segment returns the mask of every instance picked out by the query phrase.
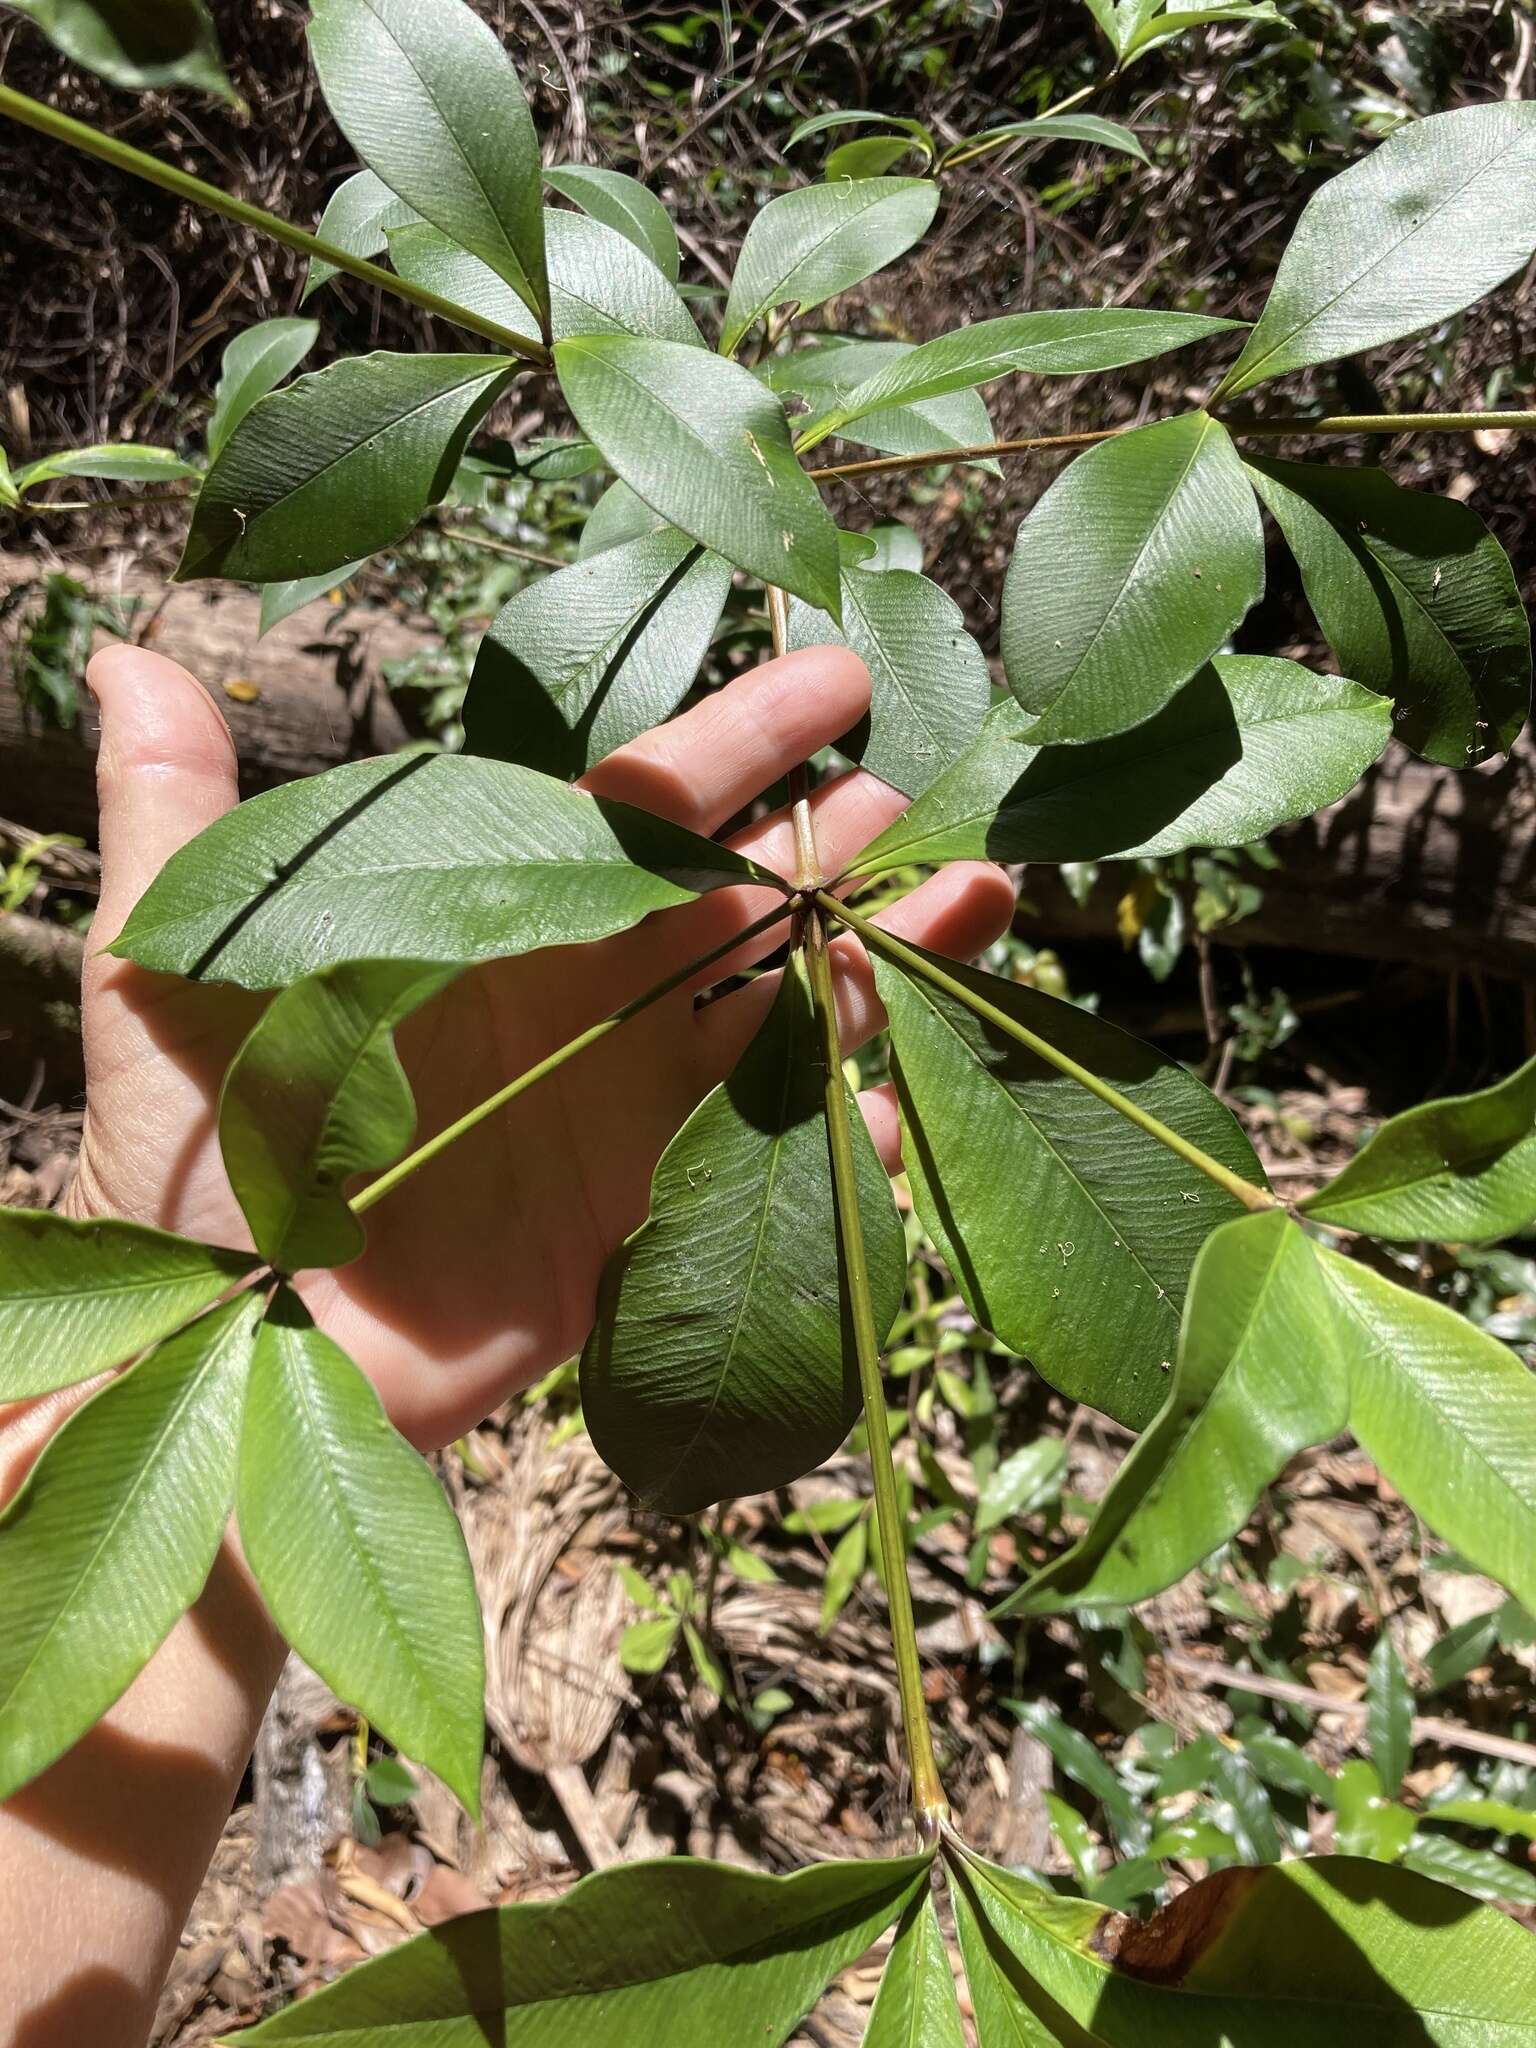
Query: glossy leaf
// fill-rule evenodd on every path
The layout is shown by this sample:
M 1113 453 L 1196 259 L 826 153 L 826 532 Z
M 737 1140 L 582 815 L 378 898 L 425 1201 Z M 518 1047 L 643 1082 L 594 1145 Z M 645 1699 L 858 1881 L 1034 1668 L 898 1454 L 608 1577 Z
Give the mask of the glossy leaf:
M 876 980 L 890 1019 L 892 1062 L 904 1132 L 903 1155 L 918 1212 L 977 1319 L 1070 1398 L 1088 1401 L 1136 1429 L 1148 1423 L 1165 1399 L 1185 1292 L 1200 1245 L 1217 1224 L 1241 1213 L 1236 1201 L 1084 1088 L 931 983 L 880 957 Z M 1231 1113 L 1176 1062 L 1085 1010 L 977 970 L 948 968 L 954 978 L 1241 1175 L 1262 1184 L 1262 1169 Z
M 995 438 L 986 404 L 974 390 L 964 389 L 906 405 L 891 405 L 864 415 L 843 431 L 843 438 L 886 453 L 909 454 L 979 446 Z M 814 415 L 848 395 L 883 365 L 914 353 L 912 343 L 862 340 L 843 345 L 801 349 L 773 359 L 759 372 L 774 391 L 796 393 L 807 399 Z M 994 460 L 973 458 L 976 466 L 998 476 L 1003 472 Z
M 1407 123 L 1368 156 L 1327 182 L 1310 198 L 1279 266 L 1267 305 L 1219 394 L 1228 397 L 1296 369 L 1356 354 L 1420 331 L 1474 303 L 1525 265 L 1536 246 L 1536 101 L 1504 100 L 1444 112 Z
M 370 170 L 361 170 L 342 182 L 331 195 L 316 231 L 318 238 L 347 253 L 370 261 L 385 250 L 389 231 L 419 220 L 419 215 Z M 311 257 L 301 298 L 301 304 L 338 273 L 335 267 L 319 258 Z
M 284 1288 L 273 1301 L 257 1342 L 239 1454 L 238 1505 L 241 1543 L 274 1620 L 288 1641 L 338 1695 L 361 1710 L 394 1746 L 437 1773 L 473 1814 L 478 1812 L 484 1681 L 482 1630 L 472 1568 L 459 1525 L 435 1474 L 390 1424 L 375 1389 L 341 1349 L 315 1327 L 297 1297 Z
M 845 142 L 830 152 L 823 167 L 823 176 L 825 180 L 884 178 L 908 155 L 922 153 L 922 146 L 912 138 L 899 136 L 874 136 Z
M 120 443 L 59 451 L 19 467 L 10 479 L 17 494 L 58 478 L 82 478 L 138 482 L 174 481 L 200 474 L 197 466 L 180 458 L 173 449 L 129 443 Z
M 1109 2048 L 1187 2048 L 1191 2041 L 1242 2043 L 1242 2048 L 1292 2048 L 1300 2030 L 1308 2043 L 1418 2041 L 1439 2048 L 1515 2048 L 1526 2040 L 1536 1987 L 1536 1944 L 1523 1928 L 1443 1885 L 1378 1863 L 1339 1856 L 1222 1872 L 1192 1886 L 1145 1923 L 1052 1893 L 968 1853 L 956 1860 L 956 1891 L 975 1920 L 966 1960 L 980 1947 L 1018 2004 L 1012 2032 L 990 2030 L 978 2002 L 982 2045 L 1069 2041 Z
M 918 120 L 880 111 L 861 109 L 841 109 L 821 113 L 801 121 L 793 128 L 786 141 L 785 148 L 792 148 L 803 140 L 837 127 L 852 125 L 878 125 L 900 132 L 931 151 L 933 139 L 929 130 Z
M 961 608 L 931 580 L 905 569 L 873 571 L 845 568 L 841 630 L 822 612 L 804 605 L 792 606 L 790 646 L 805 647 L 842 642 L 860 656 L 871 674 L 871 708 L 861 727 L 839 745 L 873 774 L 909 795 L 920 794 L 975 741 L 991 698 L 991 684 L 985 657 L 966 629 Z
M 690 688 L 707 651 L 731 587 L 731 566 L 669 527 L 615 546 L 524 588 L 504 606 L 480 644 L 463 713 L 467 749 L 473 753 L 513 761 L 568 780 L 670 715 Z
M 1373 1649 L 1369 1666 L 1367 1697 L 1367 1735 L 1371 1760 L 1379 1776 L 1384 1793 L 1389 1799 L 1396 1798 L 1411 1763 L 1413 1743 L 1414 1695 L 1390 1634 L 1384 1626 Z
M 1343 668 L 1354 679 L 1394 700 L 1397 737 L 1417 752 L 1444 765 L 1463 768 L 1508 747 L 1524 724 L 1532 688 L 1531 632 L 1509 560 L 1496 538 L 1469 507 L 1449 499 L 1400 489 L 1380 467 L 1351 468 L 1319 463 L 1255 462 L 1248 471 L 1297 560 L 1308 599 Z
M 311 319 L 284 319 L 265 320 L 239 334 L 225 349 L 213 410 L 206 429 L 206 444 L 210 460 L 214 460 L 236 426 L 258 399 L 273 389 L 296 368 L 318 339 L 319 322 Z
M 1426 1821 L 1450 1822 L 1536 1841 L 1536 1811 L 1491 1798 L 1467 1797 L 1439 1801 L 1420 1817 Z
M 1387 1239 L 1446 1241 L 1493 1241 L 1523 1229 L 1536 1217 L 1536 1059 L 1500 1083 L 1465 1096 L 1427 1102 L 1386 1121 L 1342 1171 L 1299 1206 L 1310 1217 Z
M 1238 324 L 1212 317 L 1124 308 L 1047 311 L 1005 316 L 974 323 L 893 357 L 837 402 L 802 424 L 799 445 L 804 450 L 872 412 L 968 390 L 1006 374 L 1079 375 L 1121 367 L 1171 351 Z
M 268 583 L 262 586 L 258 638 L 262 637 L 289 616 L 344 585 L 366 565 L 366 556 L 315 576 Z
M 211 93 L 238 104 L 238 98 L 224 68 L 214 21 L 204 0 L 7 0 L 7 4 L 33 22 L 67 58 L 119 87 L 144 91 L 180 88 Z
M 720 338 L 720 352 L 730 356 L 753 325 L 783 304 L 795 304 L 804 313 L 895 261 L 923 236 L 933 217 L 940 196 L 936 184 L 922 179 L 870 178 L 800 188 L 768 201 L 752 219 L 732 278 Z
M 863 2039 L 863 2048 L 965 2048 L 965 2035 L 948 1954 L 931 1893 L 922 1893 L 913 1901 L 904 1915 L 880 1980 L 878 1993 Z
M 785 1878 L 680 1856 L 619 1866 L 583 1879 L 561 1899 L 493 1909 L 456 1918 L 354 1969 L 240 2037 L 257 2048 L 300 2042 L 364 2048 L 384 2029 L 393 2048 L 531 2048 L 564 2048 L 575 2037 L 626 2048 L 781 2047 L 833 1976 L 857 1960 L 928 1882 L 929 1858 L 824 1862 Z
M 580 426 L 620 477 L 661 516 L 736 565 L 836 614 L 839 607 L 836 531 L 816 489 L 794 457 L 782 408 L 748 371 L 731 362 L 670 342 L 595 335 L 556 344 L 555 357 L 562 390 Z
M 234 1495 L 236 1446 L 259 1305 L 250 1293 L 206 1314 L 99 1391 L 50 1440 L 0 1522 L 0 1800 L 8 1797 L 72 1745 L 120 1695 L 202 1589 L 219 1547 Z
M 677 291 L 652 260 L 623 235 L 584 214 L 553 210 L 545 218 L 551 330 L 556 340 L 601 333 L 638 335 L 703 348 L 704 342 Z M 508 328 L 526 325 L 527 315 L 513 289 L 486 265 L 430 225 L 414 225 L 390 233 L 390 257 L 403 276 Z
M 548 306 L 544 261 L 542 173 L 538 141 L 515 69 L 492 29 L 461 0 L 315 0 L 308 31 L 312 58 L 328 107 L 364 162 L 397 196 L 512 285 L 524 302 L 544 313 Z
M 1384 700 L 1352 683 L 1311 673 L 1286 660 L 1222 656 L 1195 676 L 1161 713 L 1129 733 L 1080 747 L 1036 748 L 1020 737 L 1031 721 L 1011 703 L 989 712 L 977 743 L 861 855 L 850 872 L 872 877 L 909 864 L 971 859 L 1062 862 L 1161 856 L 1195 846 L 1243 845 L 1347 793 L 1390 737 L 1390 712 Z
M 588 215 L 629 239 L 675 284 L 679 275 L 680 254 L 676 230 L 664 204 L 640 182 L 619 171 L 568 163 L 545 169 L 544 181 Z
M 286 988 L 263 1012 L 227 1071 L 219 1103 L 219 1139 L 225 1167 L 262 1258 L 280 1272 L 344 1264 L 362 1253 L 366 1236 L 343 1191 L 351 1175 L 382 1170 L 405 1152 L 415 1129 L 415 1102 L 392 1043 L 395 1025 L 446 986 L 458 970 L 405 961 L 369 961 L 335 967 Z
M 773 1009 L 731 1076 L 711 1092 L 664 1151 L 653 1176 L 649 1217 L 608 1262 L 581 1370 L 583 1415 L 599 1452 L 650 1509 L 686 1515 L 725 1497 L 785 1485 L 829 1456 L 855 1421 L 861 1402 L 839 1254 L 814 1017 L 802 972 L 785 973 Z M 861 1118 L 853 1129 L 877 1327 L 883 1336 L 899 1313 L 905 1276 L 904 1238 L 887 1180 Z
M 1076 141 L 1132 156 L 1143 163 L 1149 162 L 1145 149 L 1132 131 L 1122 125 L 1098 116 L 1082 114 L 1047 115 L 999 124 L 967 136 L 959 147 L 968 150 L 977 145 L 1010 139 Z
M 1097 739 L 1144 723 L 1215 654 L 1264 589 L 1264 549 L 1258 505 L 1227 430 L 1204 413 L 1196 413 L 1142 427 L 1088 450 L 1054 482 L 1021 526 L 1004 585 L 1000 647 L 1011 691 L 1036 720 L 1028 735 L 1037 744 Z
M 410 960 L 454 966 L 603 937 L 711 888 L 751 879 L 783 885 L 738 855 L 641 810 L 600 800 L 508 763 L 424 753 L 348 764 L 262 794 L 221 817 L 171 859 L 138 903 L 111 951 L 159 971 L 272 988 L 349 959 Z
M 1173 1379 L 1163 1408 L 1121 1465 L 1086 1535 L 1004 1603 L 1001 1611 L 1037 1614 L 1126 1607 L 1173 1583 L 1242 1527 L 1261 1493 L 1294 1453 L 1343 1429 L 1348 1413 L 1347 1363 L 1339 1351 L 1322 1282 L 1308 1241 L 1278 1212 L 1241 1221 L 1208 1237 L 1194 1264 Z
M 229 439 L 199 491 L 176 580 L 224 576 L 259 582 L 309 578 L 344 566 L 402 538 L 449 487 L 466 441 L 514 371 L 505 356 L 377 354 L 337 361 L 256 402 Z
M 1244 4 L 1244 0 L 1207 0 L 1207 4 L 1176 6 L 1138 22 L 1128 40 L 1123 59 L 1128 64 L 1168 39 L 1200 28 L 1219 27 L 1250 21 L 1286 27 L 1286 19 L 1269 0 L 1256 0 L 1256 4 Z M 1144 5 L 1140 13 L 1148 14 Z
M 58 1214 L 0 1207 L 0 1403 L 23 1399 L 82 1381 L 129 1359 L 206 1308 L 254 1267 L 251 1253 L 216 1249 L 139 1224 L 113 1219 L 70 1219 Z
M 1401 1859 L 1404 1866 L 1443 1884 L 1454 1885 L 1461 1892 L 1480 1899 L 1505 1901 L 1524 1907 L 1536 1906 L 1536 1876 L 1491 1852 L 1444 1837 L 1415 1833 Z
M 1012 1519 L 1025 1515 L 1059 1496 L 1067 1460 L 1066 1446 L 1060 1438 L 1041 1438 L 1008 1455 L 987 1478 L 979 1490 L 974 1521 L 975 1534 L 980 1535 Z

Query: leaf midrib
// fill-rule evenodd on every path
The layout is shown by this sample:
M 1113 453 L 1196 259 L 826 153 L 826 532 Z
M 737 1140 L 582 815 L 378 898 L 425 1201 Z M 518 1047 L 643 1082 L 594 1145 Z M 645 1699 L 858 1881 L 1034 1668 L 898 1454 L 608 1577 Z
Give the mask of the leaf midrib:
M 775 279 L 770 279 L 767 289 L 771 295 L 757 299 L 748 318 L 733 331 L 732 350 L 757 320 L 790 295 L 784 289 L 796 273 L 810 263 L 825 248 L 852 227 L 863 222 L 881 206 L 895 203 L 899 199 L 909 196 L 911 189 L 909 185 L 900 193 L 875 193 L 864 207 L 838 220 L 823 234 L 798 253 L 788 267 Z M 801 189 L 812 190 L 829 188 L 812 186 Z

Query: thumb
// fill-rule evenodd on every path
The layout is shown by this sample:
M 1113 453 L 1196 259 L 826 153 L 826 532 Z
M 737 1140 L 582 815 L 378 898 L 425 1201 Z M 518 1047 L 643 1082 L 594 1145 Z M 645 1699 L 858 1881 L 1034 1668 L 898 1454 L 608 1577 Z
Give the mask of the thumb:
M 135 903 L 173 853 L 238 801 L 235 747 L 223 718 L 209 694 L 188 671 L 162 655 L 128 645 L 100 651 L 88 665 L 86 679 L 100 710 L 100 745 L 97 767 L 103 883 L 100 904 L 92 929 L 93 948 L 115 938 Z

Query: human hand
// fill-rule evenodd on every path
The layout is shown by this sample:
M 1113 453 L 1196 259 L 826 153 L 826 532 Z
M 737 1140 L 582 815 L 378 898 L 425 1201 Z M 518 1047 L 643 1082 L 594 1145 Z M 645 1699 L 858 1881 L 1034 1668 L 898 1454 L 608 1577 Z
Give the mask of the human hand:
M 698 1010 L 685 986 L 569 1062 L 458 1143 L 369 1213 L 367 1251 L 350 1266 L 297 1278 L 310 1312 L 374 1379 L 396 1424 L 424 1449 L 460 1435 L 514 1390 L 579 1349 L 592 1322 L 598 1278 L 607 1256 L 645 1217 L 655 1159 L 695 1104 L 732 1066 L 772 1000 L 766 976 Z M 223 1170 L 215 1128 L 221 1077 L 261 1004 L 241 991 L 154 975 L 101 952 L 170 855 L 237 801 L 234 745 L 214 702 L 185 670 L 156 653 L 123 646 L 97 655 L 87 677 L 100 705 L 102 894 L 84 984 L 87 1114 L 72 1214 L 117 1214 L 225 1245 L 251 1243 Z M 600 943 L 475 966 L 398 1031 L 399 1052 L 416 1094 L 421 1135 L 437 1130 L 592 1023 L 774 907 L 766 889 L 720 890 Z M 843 649 L 786 654 L 600 762 L 582 785 L 708 834 L 863 715 L 870 697 L 864 666 Z M 979 864 L 946 868 L 882 920 L 923 946 L 967 957 L 1005 929 L 1014 898 L 1001 870 Z M 872 776 L 854 771 L 824 785 L 811 799 L 825 869 L 835 873 L 904 808 L 905 799 Z M 844 1047 L 855 1047 L 884 1023 L 863 947 L 846 937 L 832 947 Z M 793 871 L 793 833 L 783 812 L 743 831 L 731 843 L 781 874 Z M 888 1091 L 871 1091 L 862 1104 L 885 1163 L 899 1164 L 897 1118 Z M 781 945 L 780 925 L 708 969 L 711 985 Z

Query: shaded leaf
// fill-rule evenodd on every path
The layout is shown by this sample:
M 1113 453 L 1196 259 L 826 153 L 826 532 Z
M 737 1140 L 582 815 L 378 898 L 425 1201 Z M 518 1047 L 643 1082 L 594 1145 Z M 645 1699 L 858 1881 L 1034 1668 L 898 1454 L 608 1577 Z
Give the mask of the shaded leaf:
M 1063 862 L 1164 855 L 1195 846 L 1244 845 L 1346 793 L 1381 751 L 1391 732 L 1385 701 L 1351 682 L 1312 674 L 1294 663 L 1266 657 L 1225 656 L 1200 671 L 1157 716 L 1130 732 L 1084 746 L 1035 747 L 1022 737 L 1031 720 L 1010 702 L 989 712 L 976 745 L 862 853 L 850 872 L 872 877 L 909 864 L 968 859 Z
M 219 1547 L 233 1499 L 240 1418 L 260 1304 L 249 1292 L 200 1318 L 94 1395 L 51 1438 L 0 1522 L 0 1799 L 7 1798 L 72 1745 L 121 1694 L 201 1591 Z
M 58 451 L 18 468 L 10 479 L 17 494 L 58 478 L 87 478 L 120 481 L 170 481 L 200 475 L 197 466 L 179 457 L 172 449 L 129 443 L 121 443 Z
M 887 453 L 906 455 L 979 446 L 995 438 L 986 405 L 975 390 L 963 389 L 905 405 L 897 404 L 870 411 L 841 432 L 844 439 Z M 775 391 L 796 393 L 807 399 L 814 414 L 858 388 L 880 366 L 915 352 L 912 343 L 862 340 L 842 345 L 802 349 L 774 358 L 758 372 Z M 1000 465 L 988 458 L 972 458 L 975 466 L 1000 477 Z
M 797 648 L 842 643 L 859 655 L 871 674 L 871 707 L 866 719 L 839 747 L 867 770 L 907 794 L 919 794 L 976 739 L 992 693 L 986 659 L 966 629 L 961 608 L 933 582 L 909 570 L 893 568 L 872 573 L 855 567 L 844 569 L 841 630 L 821 611 L 797 603 L 791 610 L 789 645 Z
M 275 2015 L 243 2037 L 257 2047 L 301 2041 L 359 2048 L 384 2024 L 395 2048 L 485 2048 L 488 2024 L 499 2048 L 555 2048 L 579 2033 L 628 2048 L 714 2048 L 749 2040 L 755 2048 L 780 2048 L 834 1974 L 858 1959 L 928 1881 L 928 1857 L 822 1863 L 786 1878 L 680 1857 L 616 1867 L 581 1880 L 564 1898 L 466 1914 L 395 1948 Z
M 1416 1815 L 1386 1795 L 1378 1769 L 1372 1762 L 1356 1758 L 1341 1765 L 1334 1782 L 1337 1853 L 1351 1857 L 1367 1857 L 1387 1864 L 1396 1863 L 1415 1831 Z
M 892 1058 L 904 1133 L 903 1155 L 918 1212 L 978 1320 L 1070 1398 L 1089 1401 L 1134 1428 L 1142 1428 L 1163 1404 L 1185 1294 L 1197 1253 L 1215 1225 L 1241 1213 L 1238 1202 L 1082 1086 L 933 984 L 881 957 L 874 971 L 890 1019 Z M 1073 1059 L 1242 1176 L 1263 1183 L 1257 1157 L 1230 1112 L 1179 1064 L 1087 1011 L 1007 980 L 934 961 L 974 994 Z
M 1462 1892 L 1481 1899 L 1504 1901 L 1526 1907 L 1536 1906 L 1536 1876 L 1489 1851 L 1476 1848 L 1445 1837 L 1416 1833 L 1402 1855 L 1402 1865 L 1442 1884 L 1453 1884 Z
M 206 1308 L 254 1267 L 251 1253 L 216 1249 L 139 1224 L 115 1219 L 71 1219 L 58 1214 L 0 1207 L 0 1403 L 23 1399 L 76 1383 L 123 1362 Z
M 447 492 L 468 437 L 514 372 L 505 356 L 377 354 L 337 361 L 256 402 L 223 448 L 198 494 L 176 580 L 224 576 L 259 582 L 307 578 L 340 568 L 404 537 L 427 508 Z
M 258 323 L 238 336 L 225 348 L 213 411 L 206 427 L 206 444 L 210 460 L 215 459 L 226 440 L 257 399 L 279 385 L 303 359 L 318 338 L 319 322 L 311 319 L 273 319 Z
M 541 162 L 538 141 L 514 66 L 490 27 L 461 0 L 314 0 L 308 35 L 312 59 L 329 109 L 365 163 L 404 201 L 509 282 L 525 303 L 546 314 Z
M 948 1955 L 931 1893 L 916 1897 L 904 1915 L 884 1969 L 862 2048 L 965 2048 L 965 2036 Z
M 1508 1236 L 1536 1219 L 1536 1059 L 1500 1083 L 1468 1095 L 1424 1103 L 1385 1122 L 1341 1173 L 1300 1204 L 1303 1214 L 1390 1240 L 1488 1241 Z
M 830 152 L 823 167 L 823 175 L 826 180 L 879 178 L 886 176 L 906 155 L 922 152 L 922 145 L 911 137 L 886 136 L 862 138 L 844 143 Z
M 749 372 L 732 362 L 672 343 L 609 335 L 560 342 L 554 350 L 561 387 L 580 426 L 623 480 L 664 518 L 729 561 L 835 614 L 840 607 L 836 531 L 817 491 L 795 459 L 782 408 Z
M 288 617 L 348 582 L 366 563 L 365 557 L 312 577 L 270 582 L 262 586 L 258 639 Z
M 1038 722 L 1028 730 L 1035 744 L 1100 738 L 1142 724 L 1215 654 L 1264 589 L 1264 550 L 1258 507 L 1241 460 L 1226 430 L 1206 414 L 1196 413 L 1138 428 L 1087 451 L 1054 482 L 1022 524 L 1004 585 L 1000 645 L 1011 691 Z
M 641 810 L 597 799 L 518 766 L 485 760 L 425 753 L 348 764 L 262 794 L 221 817 L 171 859 L 136 906 L 111 951 L 159 971 L 273 988 L 349 959 L 409 960 L 454 965 L 603 937 L 711 888 L 747 880 L 783 885 L 740 856 Z
M 458 970 L 405 961 L 368 961 L 331 968 L 288 987 L 265 1009 L 226 1073 L 219 1104 L 218 1132 L 225 1169 L 262 1257 L 280 1272 L 344 1264 L 362 1253 L 366 1235 L 342 1191 L 351 1175 L 387 1168 L 407 1149 L 415 1128 L 415 1098 L 393 1047 L 395 1025 L 452 981 Z
M 605 489 L 584 523 L 577 545 L 578 559 L 585 560 L 628 541 L 666 529 L 668 523 L 622 481 L 616 481 Z
M 979 145 L 1007 139 L 1076 141 L 1132 156 L 1143 163 L 1149 162 L 1145 149 L 1132 131 L 1122 125 L 1098 116 L 1082 114 L 1047 115 L 999 124 L 966 136 L 958 147 L 969 150 Z
M 386 249 L 389 231 L 419 220 L 419 215 L 370 170 L 361 170 L 343 181 L 331 195 L 315 233 L 319 239 L 351 255 L 371 261 Z M 339 272 L 334 266 L 317 257 L 311 257 L 301 298 L 301 304 Z
M 802 970 L 784 974 L 773 1008 L 732 1075 L 711 1092 L 664 1151 L 653 1176 L 649 1218 L 610 1259 L 600 1290 L 597 1321 L 581 1361 L 583 1412 L 595 1445 L 646 1506 L 677 1515 L 694 1512 L 721 1498 L 786 1484 L 830 1455 L 855 1421 L 861 1402 L 839 1254 L 814 1017 Z M 887 1179 L 860 1118 L 853 1129 L 877 1325 L 883 1335 L 899 1312 L 905 1276 L 904 1238 Z
M 1474 511 L 1450 499 L 1403 490 L 1378 466 L 1354 469 L 1319 463 L 1250 462 L 1249 473 L 1297 560 L 1309 602 L 1347 674 L 1395 701 L 1397 737 L 1425 758 L 1463 768 L 1510 746 L 1528 714 L 1532 675 L 1530 629 L 1508 556 Z
M 931 152 L 934 142 L 929 130 L 920 122 L 914 119 L 880 111 L 853 109 L 841 109 L 819 113 L 799 122 L 787 138 L 785 148 L 792 148 L 801 141 L 836 127 L 851 125 L 877 125 L 903 133 Z
M 613 170 L 568 163 L 545 169 L 545 182 L 592 217 L 621 234 L 652 259 L 670 281 L 676 282 L 681 264 L 676 229 L 662 201 L 635 179 Z
M 316 1328 L 298 1298 L 285 1288 L 274 1298 L 257 1341 L 239 1455 L 238 1507 L 241 1544 L 274 1620 L 289 1642 L 339 1696 L 358 1708 L 393 1745 L 437 1773 L 474 1815 L 478 1812 L 484 1676 L 481 1620 L 471 1565 L 459 1524 L 434 1473 L 392 1426 L 372 1385 L 338 1346 Z
M 670 715 L 691 687 L 714 633 L 731 585 L 731 566 L 670 527 L 607 549 L 526 587 L 506 603 L 480 644 L 463 713 L 468 751 L 522 763 L 568 780 Z
M 1231 396 L 1295 369 L 1359 353 L 1422 330 L 1469 306 L 1525 265 L 1536 248 L 1536 101 L 1506 100 L 1444 112 L 1406 124 L 1366 157 L 1327 182 L 1309 200 L 1280 264 L 1265 310 L 1217 396 Z
M 7 4 L 33 22 L 68 59 L 117 86 L 141 91 L 180 87 L 215 94 L 238 105 L 238 98 L 223 66 L 215 24 L 204 0 L 7 0 Z
M 1226 26 L 1245 20 L 1286 27 L 1286 19 L 1269 0 L 1207 0 L 1207 4 L 1176 7 L 1139 22 L 1130 36 L 1124 54 L 1124 61 L 1128 64 L 1169 38 L 1200 28 Z
M 754 324 L 781 305 L 793 303 L 804 313 L 860 282 L 904 254 L 925 232 L 938 205 L 938 186 L 921 179 L 867 178 L 861 180 L 806 186 L 769 200 L 751 220 L 732 279 L 720 337 L 720 352 L 730 356 Z
M 860 1514 L 844 1532 L 834 1546 L 827 1562 L 823 1580 L 819 1624 L 821 1635 L 827 1633 L 856 1590 L 868 1565 L 870 1552 L 870 1525 L 862 1502 L 854 1502 Z
M 651 1675 L 664 1669 L 669 1662 L 681 1627 L 681 1617 L 673 1612 L 632 1624 L 623 1632 L 619 1647 L 620 1662 L 625 1670 L 638 1675 Z

